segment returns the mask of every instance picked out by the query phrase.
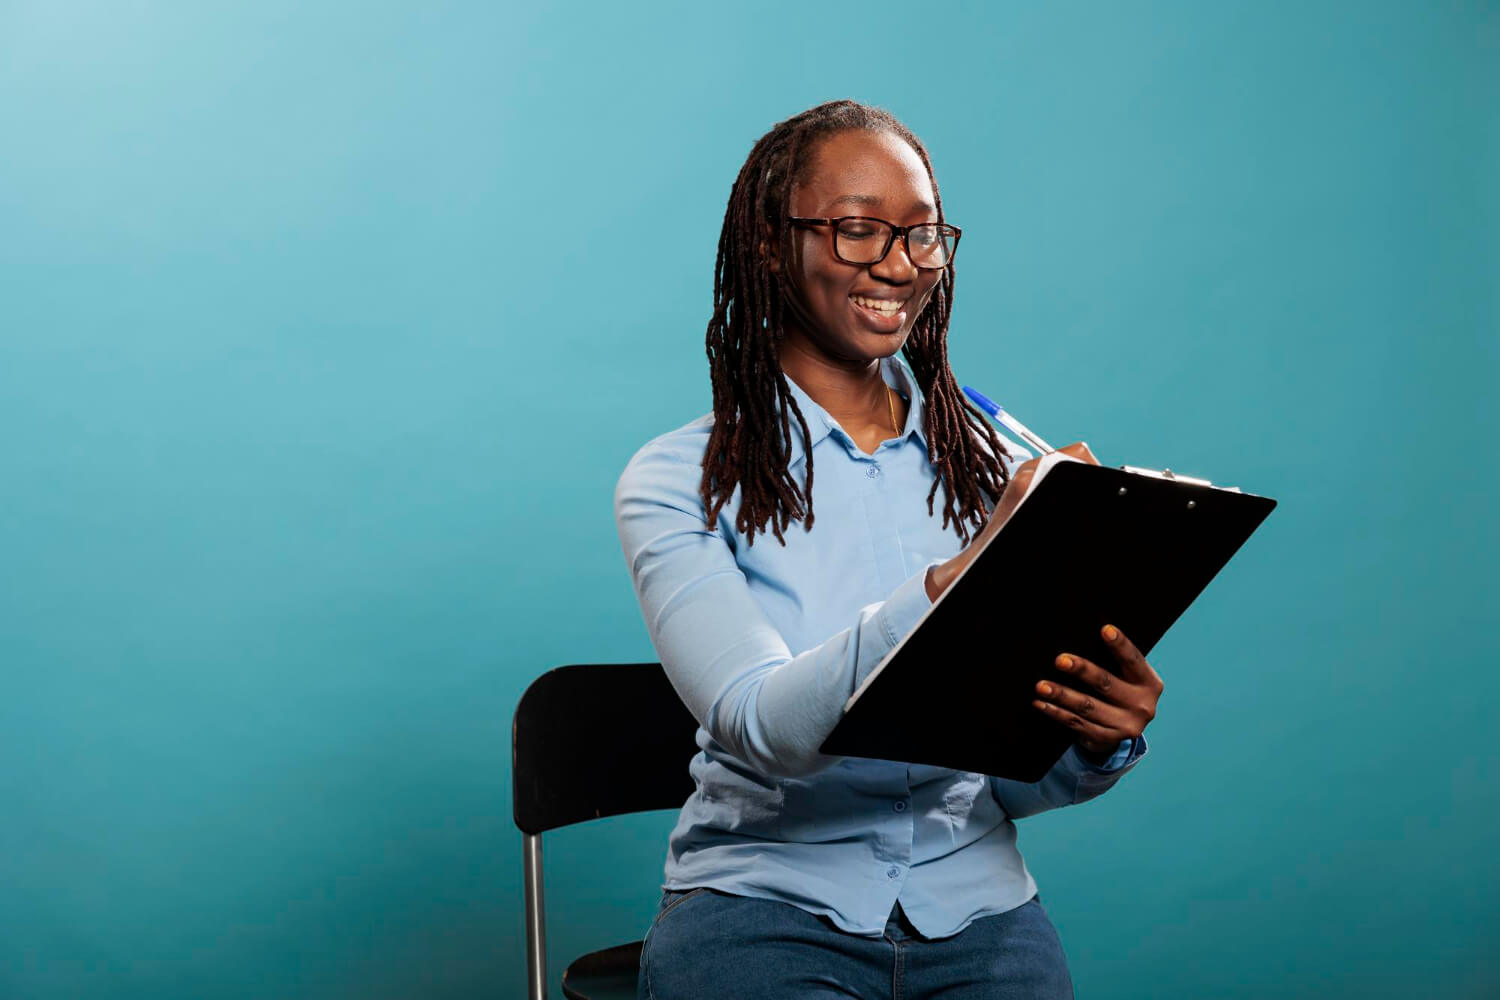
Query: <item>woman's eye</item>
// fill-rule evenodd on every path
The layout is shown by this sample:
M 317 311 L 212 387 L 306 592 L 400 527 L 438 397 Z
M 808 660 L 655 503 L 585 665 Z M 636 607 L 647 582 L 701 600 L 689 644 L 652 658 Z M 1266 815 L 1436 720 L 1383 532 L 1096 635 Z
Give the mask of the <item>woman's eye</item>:
M 868 227 L 848 227 L 840 230 L 840 236 L 847 238 L 862 239 L 870 237 L 874 235 L 874 230 Z

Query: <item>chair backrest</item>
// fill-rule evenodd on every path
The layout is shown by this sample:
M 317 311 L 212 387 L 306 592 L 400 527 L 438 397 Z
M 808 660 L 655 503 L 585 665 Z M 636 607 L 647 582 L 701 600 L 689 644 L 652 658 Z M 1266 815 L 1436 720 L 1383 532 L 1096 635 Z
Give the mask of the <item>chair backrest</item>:
M 659 663 L 565 665 L 544 673 L 526 689 L 515 711 L 513 730 L 513 803 L 515 824 L 525 834 L 537 834 L 584 820 L 640 811 L 681 807 L 695 787 L 687 765 L 698 749 L 694 740 L 698 724 L 674 691 Z

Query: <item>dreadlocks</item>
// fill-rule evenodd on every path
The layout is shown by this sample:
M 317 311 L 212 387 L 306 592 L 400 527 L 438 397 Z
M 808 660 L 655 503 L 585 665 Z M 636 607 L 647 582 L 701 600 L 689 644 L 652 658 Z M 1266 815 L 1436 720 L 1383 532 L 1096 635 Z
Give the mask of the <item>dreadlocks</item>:
M 937 185 L 924 145 L 887 111 L 846 100 L 821 104 L 776 125 L 756 143 L 732 187 L 716 255 L 713 314 L 707 328 L 706 345 L 711 371 L 715 421 L 703 460 L 700 490 L 711 529 L 738 485 L 742 499 L 735 524 L 750 545 L 767 526 L 783 546 L 785 529 L 794 518 L 812 529 L 813 458 L 808 424 L 789 388 L 779 361 L 784 311 L 783 273 L 771 274 L 764 247 L 771 240 L 781 248 L 781 259 L 790 260 L 790 236 L 786 223 L 792 190 L 823 138 L 848 130 L 885 131 L 904 139 L 923 160 L 936 197 Z M 946 341 L 955 278 L 949 267 L 914 325 L 902 350 L 925 400 L 923 418 L 931 461 L 939 471 L 926 502 L 931 516 L 939 483 L 944 487 L 943 529 L 952 523 L 964 545 L 987 516 L 982 494 L 998 499 L 1008 479 L 1001 457 L 1009 457 L 993 428 L 960 392 L 948 364 Z M 788 470 L 793 417 L 802 438 L 806 467 L 805 484 L 799 485 Z M 937 197 L 938 218 L 942 220 L 941 196 Z

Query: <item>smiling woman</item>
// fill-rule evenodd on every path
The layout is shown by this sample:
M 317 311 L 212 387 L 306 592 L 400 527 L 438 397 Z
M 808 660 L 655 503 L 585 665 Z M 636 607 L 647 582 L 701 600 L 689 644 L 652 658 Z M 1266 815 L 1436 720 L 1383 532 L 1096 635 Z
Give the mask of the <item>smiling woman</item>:
M 913 997 L 1068 997 L 1073 993 L 1064 953 L 1017 848 L 1014 820 L 1102 794 L 1147 751 L 1142 729 L 1153 718 L 1161 681 L 1117 629 L 1104 634 L 1125 670 L 1117 677 L 1074 655 L 1066 668 L 1090 694 L 1060 686 L 1041 689 L 1036 708 L 1077 731 L 1077 744 L 1036 784 L 890 761 L 833 758 L 818 751 L 852 691 L 917 622 L 1013 509 L 1036 464 L 992 428 L 958 391 L 945 352 L 959 229 L 946 220 L 926 150 L 911 132 L 884 111 L 845 101 L 821 105 L 777 125 L 755 145 L 731 192 L 718 250 L 713 313 L 707 332 L 715 410 L 644 445 L 621 475 L 614 498 L 617 527 L 652 641 L 676 690 L 699 722 L 696 786 L 670 839 L 662 905 L 641 953 L 640 996 L 656 998 Z M 813 515 L 814 460 L 823 519 Z M 1086 446 L 1063 449 L 1091 462 Z
M 778 125 L 757 142 L 733 186 L 719 245 L 714 314 L 708 330 L 716 421 L 702 465 L 701 492 L 711 526 L 738 486 L 742 494 L 736 523 L 750 545 L 767 526 L 779 540 L 792 519 L 812 528 L 813 455 L 807 453 L 805 483 L 799 485 L 786 468 L 792 438 L 788 412 L 796 419 L 806 454 L 808 423 L 788 380 L 812 391 L 815 398 L 869 453 L 889 425 L 879 419 L 888 402 L 876 362 L 903 350 L 922 386 L 943 452 L 928 448 L 938 471 L 927 494 L 929 513 L 941 481 L 945 491 L 943 527 L 953 523 L 962 541 L 985 520 L 985 496 L 998 496 L 1005 486 L 1007 452 L 994 432 L 965 401 L 947 365 L 946 334 L 953 286 L 952 257 L 959 233 L 943 219 L 941 201 L 925 149 L 915 135 L 885 111 L 845 101 L 821 105 Z M 941 229 L 918 231 L 949 251 L 941 262 L 926 248 L 912 258 L 910 232 L 894 228 L 931 224 Z

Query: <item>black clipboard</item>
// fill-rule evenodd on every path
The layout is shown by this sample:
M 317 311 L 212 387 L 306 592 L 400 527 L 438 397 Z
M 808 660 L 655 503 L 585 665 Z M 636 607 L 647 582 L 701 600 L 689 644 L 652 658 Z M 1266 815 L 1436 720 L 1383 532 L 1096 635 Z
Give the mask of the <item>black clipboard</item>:
M 1075 741 L 1074 734 L 1032 707 L 1037 680 L 1071 681 L 1052 664 L 1059 652 L 1071 651 L 1117 673 L 1116 661 L 1098 632 L 1112 622 L 1146 655 L 1277 505 L 1276 500 L 1162 472 L 1060 461 L 1046 472 L 1003 527 L 896 648 L 871 673 L 846 704 L 843 717 L 822 745 L 822 753 L 927 764 L 1030 782 L 1040 780 Z

